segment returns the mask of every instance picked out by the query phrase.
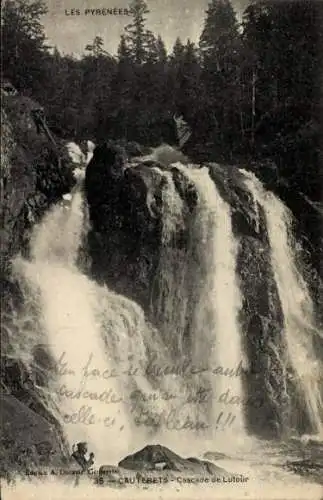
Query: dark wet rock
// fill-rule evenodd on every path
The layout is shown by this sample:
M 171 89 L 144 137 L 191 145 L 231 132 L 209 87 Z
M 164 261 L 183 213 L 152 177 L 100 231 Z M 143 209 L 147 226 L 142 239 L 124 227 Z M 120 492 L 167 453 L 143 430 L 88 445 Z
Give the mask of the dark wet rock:
M 245 410 L 250 430 L 262 437 L 268 438 L 287 437 L 292 428 L 297 428 L 302 432 L 311 432 L 311 425 L 306 410 L 305 400 L 295 380 L 292 366 L 286 362 L 286 353 L 287 349 L 284 330 L 284 317 L 272 266 L 269 243 L 265 234 L 262 241 L 252 236 L 241 238 L 238 253 L 237 268 L 240 279 L 240 287 L 242 299 L 242 309 L 240 315 L 242 330 L 245 334 L 243 340 L 244 348 L 249 364 L 244 376 L 245 391 L 249 394 Z
M 87 167 L 85 185 L 89 208 L 92 230 L 89 235 L 89 243 L 90 255 L 93 263 L 92 272 L 99 281 L 103 281 L 120 293 L 133 297 L 142 302 L 147 291 L 147 285 L 154 266 L 154 254 L 158 251 L 159 233 L 159 223 L 156 217 L 158 201 L 154 195 L 158 188 L 162 176 L 143 164 L 133 169 L 123 170 L 115 166 L 118 161 L 118 150 L 114 147 L 101 147 L 94 151 L 93 159 Z
M 31 469 L 43 466 L 61 466 L 65 464 L 67 460 L 68 452 L 67 448 L 58 429 L 45 419 L 12 396 L 3 394 L 1 397 L 1 426 L 0 430 L 1 442 L 0 448 L 1 458 L 1 473 L 2 475 L 9 471 L 18 471 L 25 473 L 26 469 Z
M 243 175 L 236 166 L 228 165 L 225 166 L 213 163 L 208 165 L 210 176 L 215 183 L 220 194 L 223 198 L 230 205 L 232 214 L 232 225 L 235 236 L 252 236 L 265 242 L 266 234 L 263 210 L 253 199 L 245 184 Z
M 240 240 L 237 265 L 240 278 L 240 286 L 242 298 L 242 311 L 240 317 L 242 329 L 245 333 L 244 347 L 249 363 L 248 371 L 245 380 L 246 390 L 252 397 L 246 407 L 247 419 L 253 431 L 261 433 L 268 432 L 274 435 L 282 431 L 282 426 L 287 423 L 281 421 L 281 416 L 284 412 L 284 405 L 281 381 L 283 367 L 278 364 L 273 371 L 272 360 L 278 361 L 272 348 L 277 349 L 278 353 L 283 353 L 283 316 L 279 296 L 272 269 L 269 245 L 251 236 L 246 236 Z M 274 398 L 268 398 L 271 390 Z M 273 400 L 280 405 L 279 407 L 275 406 Z
M 268 188 L 272 190 L 274 186 L 281 182 L 285 182 L 279 176 L 279 170 L 277 166 L 274 161 L 270 160 L 263 159 L 262 161 L 257 163 L 251 162 L 248 165 L 248 169 L 254 172 Z
M 243 341 L 244 349 L 249 365 L 245 373 L 245 389 L 247 394 L 252 395 L 248 398 L 245 410 L 250 427 L 253 431 L 265 437 L 281 436 L 290 426 L 289 404 L 284 395 L 284 388 L 281 382 L 285 377 L 284 373 L 285 367 L 283 363 L 286 347 L 284 340 L 284 320 L 279 296 L 271 261 L 271 253 L 264 214 L 261 206 L 254 200 L 246 187 L 243 174 L 234 166 L 224 167 L 216 164 L 210 164 L 209 169 L 210 174 L 223 198 L 231 206 L 233 231 L 239 242 L 237 262 L 237 269 L 240 280 L 240 288 L 242 300 L 242 309 L 240 315 L 242 330 L 245 334 Z
M 152 471 L 157 470 L 181 472 L 188 472 L 192 474 L 226 475 L 228 473 L 223 469 L 216 466 L 210 462 L 205 460 L 201 460 L 193 457 L 187 458 L 183 458 L 166 447 L 159 445 L 150 445 L 120 461 L 118 465 L 125 469 L 140 471 Z
M 321 185 L 319 181 L 313 184 L 317 186 L 312 194 L 312 199 L 304 194 L 307 190 L 309 186 L 305 184 L 303 190 L 299 182 L 297 169 L 296 167 L 294 176 L 286 175 L 279 173 L 281 169 L 271 160 L 263 160 L 249 163 L 245 168 L 252 171 L 263 182 L 267 189 L 276 194 L 286 205 L 292 212 L 295 218 L 295 231 L 298 241 L 302 241 L 305 252 L 304 258 L 310 262 L 323 280 L 323 269 L 321 264 L 323 258 L 322 223 L 322 206 Z M 314 294 L 319 294 L 318 284 L 309 282 Z
M 173 176 L 173 180 L 176 188 L 183 201 L 186 203 L 190 212 L 194 212 L 193 211 L 197 204 L 198 199 L 198 195 L 195 187 L 193 183 L 189 181 L 179 169 L 174 166 L 171 171 Z
M 17 360 L 13 358 L 7 357 L 4 354 L 1 358 L 1 379 L 3 387 L 9 392 L 9 390 L 12 395 L 16 395 L 13 393 L 22 391 L 25 385 L 27 387 L 30 378 L 29 373 L 26 367 L 21 360 Z
M 35 384 L 40 382 L 40 385 L 48 385 L 48 379 L 47 372 L 39 372 L 34 366 L 31 370 L 19 359 L 12 358 L 2 355 L 1 358 L 1 379 L 2 389 L 4 390 L 8 397 L 12 396 L 27 407 L 48 421 L 51 425 L 56 426 L 59 430 L 59 426 L 55 418 L 46 406 L 45 402 L 40 396 Z
M 53 374 L 55 373 L 55 361 L 49 351 L 49 347 L 44 344 L 37 344 L 33 349 L 33 364 L 33 374 L 36 385 L 45 387 L 48 386 L 50 373 Z
M 30 325 L 17 323 L 17 313 L 24 308 L 24 295 L 21 284 L 15 278 L 11 263 L 12 259 L 17 253 L 27 256 L 29 251 L 29 239 L 33 228 L 52 204 L 58 201 L 64 193 L 69 192 L 75 182 L 72 172 L 72 166 L 64 145 L 58 138 L 54 138 L 55 146 L 42 130 L 38 129 L 33 117 L 33 111 L 40 108 L 39 104 L 29 98 L 18 95 L 3 96 L 1 114 L 1 216 L 2 220 L 0 257 L 1 261 L 1 288 L 2 299 L 1 322 L 2 331 L 1 336 L 2 351 L 1 362 L 1 387 L 7 393 L 4 397 L 4 415 L 7 420 L 12 412 L 12 420 L 10 426 L 6 423 L 9 439 L 21 439 L 21 444 L 15 443 L 14 449 L 18 456 L 24 445 L 21 428 L 23 422 L 38 422 L 42 433 L 42 442 L 46 441 L 45 432 L 46 424 L 48 429 L 52 426 L 58 436 L 61 432 L 58 423 L 46 407 L 35 387 L 35 383 L 47 384 L 45 380 L 40 380 L 41 369 L 35 369 L 35 378 L 31 380 L 29 370 L 19 358 L 14 348 L 21 333 L 21 329 L 25 328 L 32 332 L 35 326 L 32 322 L 33 314 L 30 315 Z M 14 460 L 9 458 L 4 462 L 13 466 Z M 48 431 L 48 438 L 50 442 L 54 431 Z M 2 446 L 6 445 L 2 439 Z
M 43 132 L 37 134 L 37 128 L 32 116 L 32 111 L 40 106 L 30 98 L 17 95 L 15 96 L 4 96 L 1 111 L 1 160 L 2 164 L 1 177 L 1 189 L 2 193 L 1 214 L 3 222 L 1 232 L 1 261 L 2 273 L 9 267 L 10 258 L 18 251 L 27 250 L 29 234 L 34 223 L 38 221 L 50 205 L 58 200 L 65 193 L 69 191 L 74 183 L 70 161 L 64 146 L 56 137 L 57 149 Z
M 191 184 L 184 181 L 184 177 L 176 168 L 171 171 L 153 159 L 146 159 L 133 164 L 120 166 L 120 160 L 124 163 L 124 155 L 120 156 L 118 147 L 110 143 L 96 147 L 93 158 L 87 168 L 85 185 L 92 227 L 89 236 L 89 246 L 92 263 L 92 272 L 98 281 L 107 283 L 112 289 L 133 299 L 148 309 L 151 298 L 151 288 L 158 263 L 161 246 L 162 216 L 162 195 L 167 183 L 164 172 L 176 176 L 176 183 L 180 196 L 187 201 L 192 210 L 196 201 L 196 194 Z M 174 243 L 180 246 L 185 243 L 185 235 L 179 234 Z

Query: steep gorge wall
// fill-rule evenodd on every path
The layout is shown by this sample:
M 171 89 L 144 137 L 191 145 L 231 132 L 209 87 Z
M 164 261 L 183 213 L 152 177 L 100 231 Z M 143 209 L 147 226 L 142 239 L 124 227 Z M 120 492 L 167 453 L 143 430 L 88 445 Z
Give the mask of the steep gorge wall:
M 3 97 L 1 116 L 1 245 L 0 251 L 2 300 L 1 317 L 1 387 L 4 394 L 1 401 L 3 415 L 2 430 L 0 434 L 1 447 L 1 472 L 12 469 L 22 470 L 32 463 L 36 466 L 53 461 L 60 462 L 64 456 L 64 438 L 57 422 L 40 399 L 23 362 L 15 357 L 13 347 L 19 340 L 22 335 L 22 329 L 34 327 L 30 318 L 22 313 L 23 321 L 18 321 L 20 311 L 28 309 L 23 291 L 12 273 L 11 263 L 13 257 L 20 253 L 24 255 L 28 255 L 29 239 L 33 226 L 39 221 L 51 204 L 60 199 L 63 193 L 69 192 L 75 181 L 72 174 L 71 164 L 63 143 L 56 138 L 57 150 L 43 132 L 38 133 L 31 113 L 40 106 L 31 99 L 19 95 Z M 46 353 L 40 349 L 39 356 L 42 363 L 47 363 Z
M 49 206 L 60 198 L 63 193 L 69 192 L 74 181 L 71 168 L 71 164 L 63 143 L 56 137 L 57 150 L 43 132 L 38 133 L 32 115 L 32 111 L 40 107 L 36 102 L 26 97 L 19 96 L 4 96 L 1 112 L 1 189 L 1 217 L 3 222 L 1 232 L 1 255 L 2 271 L 6 269 L 12 256 L 26 247 L 26 238 L 28 241 L 28 231 L 40 218 Z

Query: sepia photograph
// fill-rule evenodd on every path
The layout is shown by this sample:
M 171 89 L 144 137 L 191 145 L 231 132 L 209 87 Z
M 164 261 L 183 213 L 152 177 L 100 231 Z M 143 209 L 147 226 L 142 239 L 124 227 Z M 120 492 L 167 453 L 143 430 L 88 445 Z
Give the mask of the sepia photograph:
M 1 9 L 1 317 L 0 475 L 2 500 L 156 499 L 161 500 L 323 500 L 323 0 L 17 0 L 4 0 Z

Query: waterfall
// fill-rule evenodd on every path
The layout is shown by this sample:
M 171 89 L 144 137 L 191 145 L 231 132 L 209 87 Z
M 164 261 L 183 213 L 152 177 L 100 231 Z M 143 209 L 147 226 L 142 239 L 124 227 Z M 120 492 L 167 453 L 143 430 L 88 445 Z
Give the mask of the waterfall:
M 90 441 L 92 449 L 97 455 L 102 454 L 102 440 L 106 440 L 110 449 L 119 446 L 115 439 L 117 432 L 128 433 L 128 437 L 123 439 L 130 439 L 129 428 L 126 418 L 118 380 L 114 375 L 116 360 L 104 355 L 106 348 L 102 334 L 98 306 L 98 289 L 95 284 L 77 270 L 76 263 L 84 226 L 83 198 L 80 188 L 74 192 L 70 208 L 59 204 L 53 207 L 35 230 L 31 242 L 31 260 L 20 262 L 24 277 L 38 293 L 42 327 L 46 333 L 45 339 L 57 364 L 56 387 L 51 387 L 61 411 L 62 423 L 70 444 L 83 440 Z
M 47 345 L 55 362 L 54 370 L 50 367 L 48 395 L 49 409 L 61 423 L 70 446 L 80 441 L 87 441 L 97 460 L 115 462 L 145 443 L 157 438 L 171 445 L 178 441 L 179 446 L 183 436 L 194 438 L 194 430 L 184 430 L 176 437 L 175 427 L 184 425 L 197 411 L 193 403 L 188 402 L 189 387 L 179 368 L 178 374 L 174 374 L 168 347 L 162 340 L 158 331 L 147 322 L 143 311 L 136 303 L 98 284 L 80 271 L 77 265 L 79 250 L 86 232 L 85 210 L 82 187 L 78 186 L 71 195 L 71 201 L 69 207 L 64 201 L 51 208 L 39 225 L 35 226 L 31 239 L 31 256 L 29 260 L 17 257 L 14 262 L 14 269 L 21 282 L 27 283 L 27 301 L 31 298 L 38 313 L 34 326 L 33 339 L 25 338 L 23 359 L 32 359 L 32 348 L 39 343 Z M 162 376 L 155 373 L 159 368 L 167 370 Z
M 196 329 L 193 351 L 197 352 L 199 357 L 207 353 L 199 353 L 203 341 L 206 337 L 212 374 L 212 367 L 221 366 L 230 369 L 237 369 L 241 362 L 243 356 L 242 349 L 241 334 L 238 317 L 241 306 L 241 300 L 236 270 L 236 261 L 237 243 L 233 237 L 230 206 L 221 197 L 214 183 L 209 176 L 208 168 L 203 169 L 187 169 L 186 174 L 195 184 L 199 197 L 199 201 L 196 212 L 193 229 L 195 233 L 193 237 L 198 244 L 199 248 L 200 260 L 206 272 L 205 281 L 201 281 L 198 291 L 199 299 L 197 305 L 193 331 Z M 241 402 L 243 398 L 241 376 L 235 376 L 229 379 L 227 377 L 214 375 L 211 384 L 213 393 L 219 398 L 228 391 Z M 240 404 L 235 406 L 234 411 L 235 421 L 233 427 L 241 432 L 244 430 L 243 406 Z M 214 405 L 214 418 L 216 422 L 221 412 L 227 411 L 227 407 L 218 400 Z M 232 432 L 231 426 L 228 432 Z
M 186 221 L 189 240 L 185 249 L 181 251 L 171 245 L 171 234 L 163 238 L 164 244 L 159 265 L 159 295 L 163 296 L 163 302 L 156 300 L 158 315 L 164 322 L 175 337 L 176 356 L 188 357 L 198 366 L 207 364 L 207 370 L 194 379 L 195 385 L 199 384 L 212 394 L 212 401 L 208 409 L 214 433 L 217 429 L 216 423 L 227 417 L 229 407 L 224 401 L 225 397 L 234 398 L 241 403 L 243 399 L 242 385 L 239 369 L 243 357 L 241 335 L 238 318 L 241 302 L 236 266 L 237 243 L 233 237 L 230 207 L 221 197 L 206 168 L 198 169 L 175 164 L 181 172 L 195 187 L 198 194 L 198 202 L 194 212 L 190 215 L 183 213 L 182 204 L 168 171 L 163 197 L 168 202 L 163 204 L 163 221 L 172 220 L 175 205 L 180 227 Z M 236 404 L 232 413 L 233 426 L 227 426 L 228 434 L 234 429 L 244 435 L 244 418 L 242 404 Z M 216 370 L 218 366 L 237 371 L 237 376 L 229 377 L 219 375 Z M 164 228 L 173 228 L 175 224 L 165 223 Z
M 161 196 L 162 200 L 161 215 L 162 231 L 159 263 L 154 280 L 157 290 L 153 295 L 151 306 L 154 315 L 165 338 L 172 346 L 176 356 L 185 354 L 183 346 L 186 317 L 188 303 L 186 278 L 187 266 L 184 262 L 186 252 L 176 248 L 175 241 L 179 231 L 183 230 L 185 223 L 185 204 L 179 195 L 174 184 L 171 171 L 163 171 L 156 167 L 153 169 L 158 172 L 162 178 L 163 186 Z
M 30 259 L 16 257 L 13 268 L 32 307 L 33 320 L 28 318 L 28 335 L 20 328 L 16 352 L 17 356 L 32 367 L 33 348 L 39 344 L 46 345 L 56 365 L 48 368 L 49 375 L 46 400 L 50 410 L 60 421 L 70 445 L 85 440 L 100 462 L 115 462 L 144 444 L 155 441 L 182 449 L 200 443 L 221 442 L 230 447 L 240 437 L 247 439 L 243 401 L 242 366 L 245 355 L 242 342 L 243 333 L 239 318 L 243 307 L 237 265 L 238 240 L 233 233 L 231 207 L 222 197 L 207 168 L 196 168 L 178 163 L 174 166 L 190 188 L 195 187 L 194 202 L 190 207 L 176 187 L 172 171 L 151 167 L 159 174 L 161 231 L 158 264 L 152 289 L 150 317 L 155 326 L 148 322 L 141 307 L 131 300 L 100 285 L 81 271 L 78 263 L 83 241 L 87 234 L 87 208 L 83 196 L 82 177 L 68 198 L 52 207 L 33 231 L 30 243 Z M 299 389 L 302 393 L 314 432 L 321 432 L 320 366 L 315 356 L 312 338 L 316 331 L 311 299 L 304 280 L 297 268 L 289 238 L 291 219 L 288 210 L 273 194 L 267 193 L 253 174 L 243 171 L 247 188 L 252 194 L 259 225 L 261 210 L 265 213 L 271 253 L 271 260 L 285 321 L 285 340 L 289 360 Z M 279 357 L 280 351 L 273 344 L 272 351 Z M 155 202 L 153 192 L 147 202 Z
M 136 437 L 131 422 L 128 396 L 132 390 L 140 388 L 147 392 L 151 388 L 143 376 L 131 377 L 131 365 L 145 364 L 147 338 L 152 336 L 141 309 L 129 300 L 99 286 L 77 269 L 77 259 L 84 229 L 84 203 L 81 189 L 77 188 L 73 194 L 70 207 L 60 203 L 53 207 L 34 231 L 31 241 L 31 261 L 17 259 L 15 263 L 16 270 L 30 286 L 29 293 L 34 295 L 40 311 L 43 334 L 38 336 L 48 345 L 55 362 L 55 384 L 49 388 L 60 411 L 60 419 L 70 445 L 79 441 L 87 440 L 97 460 L 118 459 L 133 448 Z
M 302 393 L 313 432 L 323 435 L 322 419 L 323 415 L 322 386 L 322 366 L 314 351 L 313 341 L 316 335 L 322 336 L 315 324 L 313 305 L 307 285 L 301 273 L 296 264 L 296 259 L 290 237 L 292 233 L 292 217 L 289 211 L 279 199 L 272 193 L 265 190 L 261 182 L 256 178 L 254 174 L 247 171 L 241 170 L 245 177 L 245 182 L 254 199 L 264 210 L 271 252 L 272 265 L 284 316 L 284 335 L 287 346 L 288 358 L 293 370 L 297 387 Z

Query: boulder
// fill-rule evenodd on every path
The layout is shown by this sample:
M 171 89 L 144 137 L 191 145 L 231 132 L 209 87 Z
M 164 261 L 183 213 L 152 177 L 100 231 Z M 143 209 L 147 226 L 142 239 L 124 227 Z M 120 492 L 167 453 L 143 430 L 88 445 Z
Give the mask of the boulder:
M 126 457 L 118 463 L 119 467 L 126 469 L 140 471 L 173 471 L 175 472 L 206 475 L 219 475 L 224 476 L 228 474 L 224 469 L 216 466 L 210 462 L 205 460 L 201 460 L 193 457 L 187 458 L 183 458 L 164 446 L 156 444 L 157 445 L 148 445 L 141 450 L 133 454 Z

